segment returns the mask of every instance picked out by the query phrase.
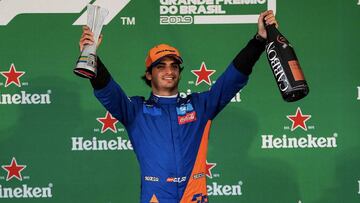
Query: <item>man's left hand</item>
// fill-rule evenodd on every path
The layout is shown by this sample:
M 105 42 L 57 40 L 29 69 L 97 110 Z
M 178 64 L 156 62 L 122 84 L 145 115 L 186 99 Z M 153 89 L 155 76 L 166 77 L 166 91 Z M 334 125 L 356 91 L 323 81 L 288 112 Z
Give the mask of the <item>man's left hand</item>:
M 272 10 L 268 10 L 268 11 L 263 12 L 259 15 L 258 22 L 258 36 L 259 34 L 262 38 L 267 39 L 267 35 L 264 23 L 265 20 L 266 25 L 268 25 L 275 24 L 276 28 L 278 28 L 278 24 L 275 18 L 274 14 Z

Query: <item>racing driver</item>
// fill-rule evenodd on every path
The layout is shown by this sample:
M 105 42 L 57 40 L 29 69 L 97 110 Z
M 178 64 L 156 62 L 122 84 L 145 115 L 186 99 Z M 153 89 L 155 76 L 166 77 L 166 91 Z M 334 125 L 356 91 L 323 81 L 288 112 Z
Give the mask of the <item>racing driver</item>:
M 95 96 L 108 111 L 125 126 L 140 166 L 141 174 L 141 203 L 193 203 L 204 203 L 208 202 L 206 182 L 206 159 L 209 131 L 212 120 L 247 83 L 250 74 L 254 65 L 264 50 L 267 36 L 264 23 L 278 25 L 272 10 L 260 14 L 258 20 L 258 30 L 256 34 L 231 62 L 209 91 L 198 93 L 193 93 L 184 98 L 179 96 L 178 86 L 182 69 L 181 65 L 183 61 L 180 52 L 175 48 L 166 44 L 160 44 L 150 49 L 145 62 L 146 70 L 143 78 L 152 89 L 148 99 L 138 96 L 128 97 L 119 85 L 113 79 L 101 60 L 97 57 L 97 65 L 98 73 L 96 78 L 90 80 L 93 87 Z M 84 26 L 82 35 L 79 43 L 81 51 L 85 45 L 94 43 L 93 34 L 88 27 Z M 99 39 L 99 44 L 101 43 L 102 35 Z

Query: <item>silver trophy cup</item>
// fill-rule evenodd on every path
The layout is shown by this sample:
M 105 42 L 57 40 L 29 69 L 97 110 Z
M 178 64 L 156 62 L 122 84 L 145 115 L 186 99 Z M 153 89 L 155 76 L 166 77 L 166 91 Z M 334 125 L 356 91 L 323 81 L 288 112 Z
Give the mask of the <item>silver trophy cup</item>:
M 91 45 L 85 45 L 77 61 L 75 69 L 73 70 L 75 74 L 81 77 L 87 78 L 91 79 L 96 77 L 97 74 L 96 49 L 99 37 L 103 26 L 104 21 L 109 12 L 107 9 L 94 5 L 87 5 L 87 25 L 94 34 L 94 40 L 95 42 Z

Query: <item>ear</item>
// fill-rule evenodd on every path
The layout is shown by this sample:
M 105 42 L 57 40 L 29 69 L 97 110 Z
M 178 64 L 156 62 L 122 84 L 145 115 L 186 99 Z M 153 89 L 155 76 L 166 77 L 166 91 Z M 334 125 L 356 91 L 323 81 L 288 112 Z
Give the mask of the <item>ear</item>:
M 152 80 L 152 75 L 148 72 L 147 71 L 145 75 L 147 80 Z

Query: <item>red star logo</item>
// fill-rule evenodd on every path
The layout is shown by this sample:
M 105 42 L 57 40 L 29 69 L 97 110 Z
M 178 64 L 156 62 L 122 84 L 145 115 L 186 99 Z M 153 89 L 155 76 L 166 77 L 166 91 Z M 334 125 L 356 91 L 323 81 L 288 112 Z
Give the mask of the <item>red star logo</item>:
M 21 84 L 19 78 L 26 73 L 23 71 L 16 71 L 14 64 L 11 64 L 9 71 L 4 71 L 0 72 L 6 79 L 5 87 L 9 86 L 10 84 L 14 83 L 16 86 L 21 87 Z
M 211 170 L 218 164 L 214 163 L 208 163 L 206 159 L 206 176 L 210 178 L 212 178 L 212 175 Z
M 26 167 L 26 165 L 18 165 L 15 158 L 13 157 L 10 165 L 3 165 L 2 168 L 7 171 L 7 176 L 6 181 L 8 181 L 14 177 L 21 181 L 22 181 L 22 178 L 21 171 L 25 169 Z
M 303 115 L 301 110 L 300 107 L 298 107 L 295 115 L 288 115 L 287 118 L 292 121 L 292 124 L 291 131 L 293 131 L 297 128 L 300 127 L 304 130 L 307 131 L 307 127 L 305 123 L 305 122 L 311 118 L 311 115 Z
M 211 70 L 206 68 L 205 62 L 202 62 L 201 66 L 199 70 L 191 70 L 191 71 L 197 78 L 195 86 L 196 84 L 196 86 L 203 82 L 203 81 L 209 85 L 211 85 L 211 81 L 210 76 L 212 75 L 217 71 L 215 70 Z
M 102 118 L 97 118 L 97 119 L 101 124 L 102 122 L 102 126 L 101 133 L 103 133 L 109 129 L 113 132 L 116 133 L 117 133 L 116 123 L 119 121 L 115 118 L 107 111 L 106 116 Z

